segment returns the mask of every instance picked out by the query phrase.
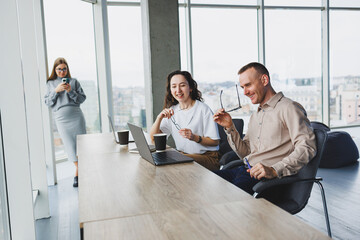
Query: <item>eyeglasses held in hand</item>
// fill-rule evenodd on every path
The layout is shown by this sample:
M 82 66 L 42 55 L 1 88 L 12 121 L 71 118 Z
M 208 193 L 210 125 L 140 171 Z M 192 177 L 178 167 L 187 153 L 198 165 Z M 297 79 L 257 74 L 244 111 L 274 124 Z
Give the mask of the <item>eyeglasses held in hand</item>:
M 225 109 L 222 102 L 222 96 L 223 90 L 221 90 L 220 95 L 220 100 L 221 108 L 224 109 L 225 112 L 231 112 L 239 109 L 242 108 L 240 101 L 239 93 L 238 91 L 238 87 L 236 83 L 236 87 L 238 102 L 238 107 L 232 108 L 234 109 L 226 110 Z
M 63 72 L 67 71 L 67 70 L 66 66 L 65 68 L 56 68 L 57 71 Z
M 181 128 L 176 122 L 173 116 L 170 117 L 170 118 L 173 123 L 178 130 L 182 129 Z

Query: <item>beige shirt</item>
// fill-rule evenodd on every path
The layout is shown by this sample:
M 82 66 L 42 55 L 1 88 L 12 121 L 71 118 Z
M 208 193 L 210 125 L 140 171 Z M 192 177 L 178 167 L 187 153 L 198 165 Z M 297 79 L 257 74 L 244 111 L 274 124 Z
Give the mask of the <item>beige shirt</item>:
M 258 111 L 252 114 L 249 121 L 248 130 L 243 140 L 241 138 L 234 125 L 226 130 L 228 136 L 228 140 L 233 150 L 242 158 L 247 157 L 251 167 L 260 162 L 266 166 L 273 167 L 276 171 L 279 177 L 281 177 L 295 174 L 315 156 L 316 152 L 316 143 L 315 136 L 309 122 L 304 109 L 300 104 L 289 99 L 279 92 L 266 102 L 263 106 L 258 108 Z

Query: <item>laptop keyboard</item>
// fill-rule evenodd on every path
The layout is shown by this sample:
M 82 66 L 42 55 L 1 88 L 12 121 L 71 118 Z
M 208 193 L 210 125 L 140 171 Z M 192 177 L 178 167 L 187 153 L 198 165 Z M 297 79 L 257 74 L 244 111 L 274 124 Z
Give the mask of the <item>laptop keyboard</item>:
M 166 162 L 168 157 L 168 154 L 165 152 L 155 152 L 157 153 L 153 153 L 152 155 L 155 161 L 158 162 Z

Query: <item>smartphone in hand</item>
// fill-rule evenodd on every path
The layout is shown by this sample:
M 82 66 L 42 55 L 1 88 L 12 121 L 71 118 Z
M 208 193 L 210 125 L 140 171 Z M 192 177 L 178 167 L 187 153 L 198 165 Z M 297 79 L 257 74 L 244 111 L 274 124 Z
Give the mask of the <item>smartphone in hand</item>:
M 69 84 L 70 80 L 69 78 L 62 78 L 62 82 Z

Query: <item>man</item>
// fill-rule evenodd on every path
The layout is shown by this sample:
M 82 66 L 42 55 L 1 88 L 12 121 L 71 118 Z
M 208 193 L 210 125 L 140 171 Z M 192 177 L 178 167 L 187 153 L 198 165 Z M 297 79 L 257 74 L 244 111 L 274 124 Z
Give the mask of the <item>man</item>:
M 214 115 L 214 121 L 223 126 L 227 134 L 230 145 L 240 158 L 248 160 L 249 165 L 244 161 L 245 165 L 235 169 L 221 170 L 214 172 L 252 195 L 252 187 L 263 178 L 271 179 L 277 177 L 281 177 L 295 174 L 315 156 L 316 152 L 316 147 L 315 136 L 309 122 L 304 109 L 300 104 L 285 97 L 281 92 L 276 93 L 270 83 L 270 78 L 269 73 L 265 66 L 259 63 L 254 62 L 246 65 L 238 71 L 240 85 L 243 89 L 246 96 L 250 98 L 253 104 L 259 104 L 258 110 L 250 117 L 247 133 L 242 141 L 239 134 L 233 124 L 231 116 L 223 109 L 218 110 Z

